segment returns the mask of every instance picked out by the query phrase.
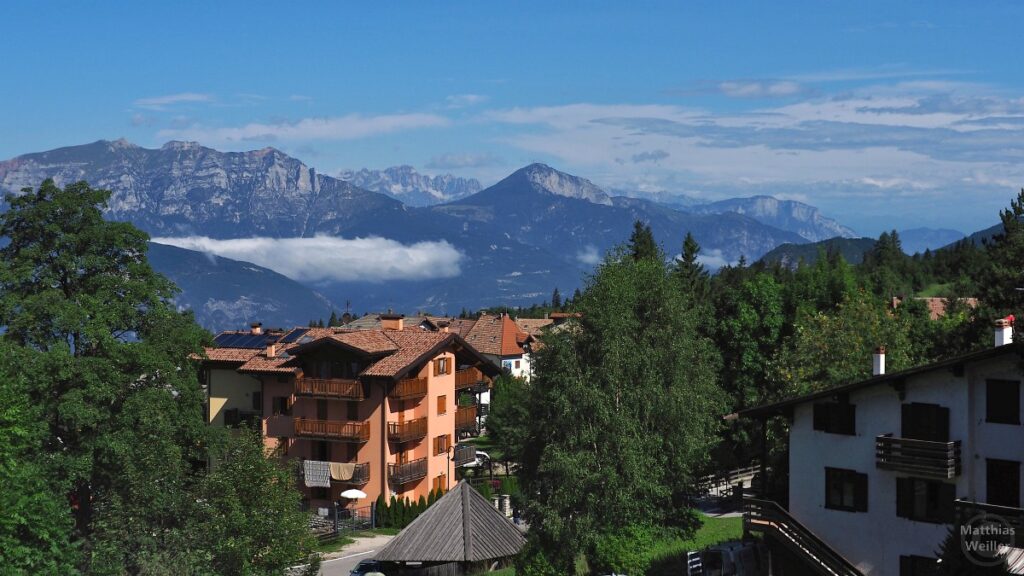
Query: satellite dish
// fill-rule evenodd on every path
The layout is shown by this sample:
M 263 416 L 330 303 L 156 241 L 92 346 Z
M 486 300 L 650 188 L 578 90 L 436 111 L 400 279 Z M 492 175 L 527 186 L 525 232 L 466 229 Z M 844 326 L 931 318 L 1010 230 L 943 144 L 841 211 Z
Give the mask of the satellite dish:
M 363 499 L 367 497 L 366 493 L 357 489 L 349 489 L 344 491 L 339 495 L 343 498 L 352 499 Z

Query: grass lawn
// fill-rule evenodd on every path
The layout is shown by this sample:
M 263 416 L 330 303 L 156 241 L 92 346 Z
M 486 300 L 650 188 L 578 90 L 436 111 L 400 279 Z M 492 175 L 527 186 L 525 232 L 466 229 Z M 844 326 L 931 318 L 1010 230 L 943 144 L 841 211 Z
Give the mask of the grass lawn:
M 478 437 L 468 439 L 463 442 L 472 444 L 479 450 L 487 453 L 493 461 L 498 462 L 502 460 L 503 454 L 501 450 L 497 447 L 487 435 L 483 435 Z
M 935 283 L 923 288 L 920 292 L 916 293 L 918 297 L 942 297 L 950 295 L 952 283 L 947 283 L 943 284 Z

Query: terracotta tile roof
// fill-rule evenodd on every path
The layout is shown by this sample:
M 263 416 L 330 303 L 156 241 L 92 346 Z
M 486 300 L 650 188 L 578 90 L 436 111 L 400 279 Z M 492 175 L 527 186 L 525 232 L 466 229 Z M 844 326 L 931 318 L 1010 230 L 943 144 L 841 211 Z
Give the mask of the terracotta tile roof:
M 466 319 L 454 318 L 450 320 L 449 331 L 458 335 L 465 339 L 475 325 L 477 321 L 476 319 Z
M 330 338 L 345 345 L 362 351 L 371 355 L 399 351 L 399 346 L 387 335 L 394 331 L 368 330 L 357 330 L 332 334 Z
M 250 359 L 255 355 L 262 351 L 254 349 L 220 348 L 204 348 L 206 359 L 211 361 L 244 363 Z M 197 356 L 201 360 L 202 358 Z
M 554 323 L 554 320 L 549 318 L 539 319 L 520 318 L 515 321 L 520 330 L 536 337 L 541 333 L 542 329 Z
M 286 350 L 282 350 L 274 358 L 267 358 L 265 351 L 261 351 L 244 364 L 238 368 L 238 372 L 267 373 L 296 373 L 300 370 L 298 365 L 293 356 L 288 355 Z
M 476 322 L 465 338 L 468 343 L 481 353 L 502 356 L 509 356 L 520 355 L 524 353 L 522 346 L 530 336 L 523 331 L 506 315 L 497 316 L 482 315 Z
M 408 330 L 396 331 L 393 330 L 379 333 L 391 340 L 398 350 L 372 364 L 363 371 L 360 375 L 369 376 L 393 377 L 419 360 L 426 354 L 453 337 L 450 333 L 419 331 L 421 330 Z
M 379 330 L 381 327 L 380 319 L 382 314 L 367 314 L 362 317 L 345 324 L 341 328 L 348 330 Z M 426 322 L 428 329 L 433 329 L 431 325 L 433 322 L 429 316 L 406 316 L 403 319 L 403 329 L 418 328 Z

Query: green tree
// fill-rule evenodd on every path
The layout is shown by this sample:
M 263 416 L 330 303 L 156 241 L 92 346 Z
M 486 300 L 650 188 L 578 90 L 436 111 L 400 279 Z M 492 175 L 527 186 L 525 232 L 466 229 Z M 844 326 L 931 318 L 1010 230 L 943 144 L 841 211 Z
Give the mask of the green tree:
M 544 337 L 545 346 L 535 353 L 536 376 L 530 381 L 528 432 L 521 465 L 521 490 L 531 496 L 524 511 L 531 526 L 527 554 L 521 565 L 525 571 L 546 564 L 560 574 L 571 573 L 577 555 L 590 552 L 602 534 L 614 533 L 632 525 L 690 525 L 688 494 L 707 461 L 708 451 L 714 443 L 725 404 L 715 381 L 719 360 L 711 341 L 700 336 L 690 294 L 681 291 L 660 258 L 635 257 L 634 246 L 607 256 L 575 306 L 582 314 L 579 329 L 558 331 Z
M 921 363 L 922 359 L 914 355 L 916 348 L 911 341 L 911 323 L 905 315 L 891 314 L 886 303 L 865 292 L 859 292 L 842 303 L 836 311 L 829 313 L 822 312 L 804 315 L 798 319 L 791 347 L 783 350 L 778 359 L 776 377 L 780 380 L 776 386 L 792 395 L 807 393 L 853 382 L 870 377 L 872 368 L 872 355 L 878 346 L 886 347 L 886 370 L 891 371 L 907 368 Z
M 327 325 L 331 327 L 339 326 L 341 323 L 335 311 L 333 309 Z
M 649 259 L 661 259 L 661 251 L 658 247 L 654 239 L 651 227 L 638 220 L 634 224 L 634 229 L 629 241 L 629 250 L 634 260 Z
M 70 495 L 74 505 L 74 531 L 65 555 L 54 554 L 52 562 L 63 562 L 78 549 L 81 570 L 96 574 L 210 573 L 202 557 L 191 553 L 207 532 L 234 533 L 234 539 L 251 538 L 242 526 L 265 527 L 255 517 L 265 512 L 276 516 L 281 510 L 247 507 L 248 522 L 216 515 L 196 533 L 196 507 L 205 486 L 217 477 L 205 473 L 212 434 L 204 419 L 204 395 L 198 381 L 196 356 L 210 336 L 196 325 L 189 313 L 178 313 L 170 299 L 176 288 L 150 268 L 145 256 L 147 236 L 127 223 L 105 222 L 101 213 L 110 192 L 91 189 L 84 181 L 61 189 L 48 179 L 37 189 L 5 197 L 10 209 L 0 216 L 0 234 L 11 241 L 0 252 L 0 326 L 5 326 L 3 345 L 16 349 L 19 369 L 32 376 L 13 388 L 7 370 L 0 368 L 0 383 L 4 394 L 14 394 L 10 406 L 31 406 L 34 460 L 51 494 Z M 17 537 L 43 546 L 61 539 L 68 517 L 66 512 L 54 514 L 47 528 L 21 531 Z M 269 489 L 258 469 L 239 468 L 230 481 L 254 491 Z M 250 565 L 257 566 L 283 549 L 251 549 Z M 48 513 L 54 502 L 37 493 L 37 513 Z M 283 531 L 268 540 L 285 541 Z
M 698 259 L 700 251 L 700 246 L 690 232 L 687 232 L 683 242 L 680 257 L 676 259 L 674 273 L 682 284 L 684 289 L 693 293 L 698 300 L 706 296 L 708 288 L 708 273 Z
M 53 455 L 43 451 L 47 429 L 38 406 L 31 404 L 25 389 L 41 355 L 0 341 L 0 511 L 0 564 L 11 574 L 74 574 L 79 557 L 77 546 L 72 543 L 71 534 L 74 522 L 67 496 L 67 483 L 53 481 L 56 466 Z
M 1000 214 L 1003 229 L 1002 233 L 996 235 L 989 244 L 986 251 L 990 261 L 990 265 L 983 275 L 978 287 L 978 295 L 986 308 L 986 321 L 1009 314 L 1020 314 L 1024 308 L 1024 279 L 1024 188 L 1006 209 L 1002 210 Z
M 315 543 L 308 526 L 308 514 L 300 510 L 300 494 L 295 485 L 296 471 L 282 460 L 267 457 L 259 431 L 244 429 L 228 434 L 224 445 L 213 453 L 215 464 L 210 472 L 204 476 L 197 490 L 196 509 L 192 512 L 189 533 L 192 537 L 202 536 L 191 545 L 191 552 L 200 555 L 211 572 L 222 575 L 279 575 L 303 557 L 310 565 L 306 572 L 312 575 L 318 572 L 318 559 L 314 553 Z
M 506 460 L 520 461 L 526 448 L 527 427 L 530 418 L 529 409 L 529 387 L 523 379 L 506 374 L 502 374 L 495 380 L 489 412 L 487 418 L 487 426 L 489 435 Z
M 559 291 L 557 286 L 552 293 L 551 302 L 551 307 L 556 310 L 561 309 L 562 305 L 562 299 Z

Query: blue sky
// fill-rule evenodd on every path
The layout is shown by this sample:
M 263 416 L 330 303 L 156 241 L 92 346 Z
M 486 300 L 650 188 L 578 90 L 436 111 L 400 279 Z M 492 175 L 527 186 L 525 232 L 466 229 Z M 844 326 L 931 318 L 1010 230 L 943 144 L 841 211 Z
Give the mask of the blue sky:
M 809 202 L 863 234 L 876 235 L 886 228 L 949 227 L 968 232 L 990 225 L 1024 183 L 1024 82 L 1019 34 L 1024 5 L 1010 2 L 777 2 L 480 3 L 468 2 L 265 3 L 261 2 L 87 3 L 8 2 L 0 5 L 2 69 L 0 88 L 0 158 L 119 136 L 151 148 L 173 139 L 195 140 L 222 150 L 248 150 L 274 145 L 328 174 L 342 169 L 410 164 L 427 173 L 453 172 L 490 184 L 528 162 L 541 161 L 613 189 L 714 199 L 765 193 Z

